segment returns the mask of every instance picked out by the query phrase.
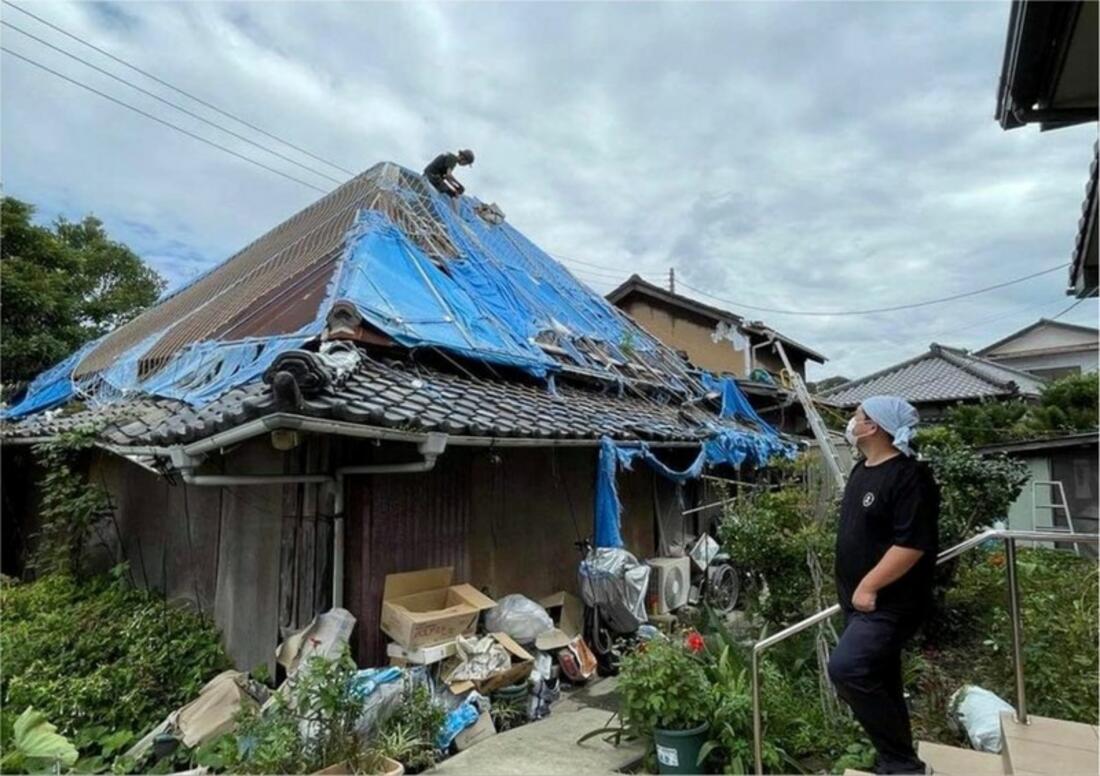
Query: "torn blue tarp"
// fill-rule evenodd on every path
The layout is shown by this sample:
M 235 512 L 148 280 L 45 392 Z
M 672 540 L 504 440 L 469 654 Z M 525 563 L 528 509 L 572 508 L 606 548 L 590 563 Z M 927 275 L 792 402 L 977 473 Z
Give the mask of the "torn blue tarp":
M 679 484 L 700 477 L 705 466 L 728 465 L 736 468 L 747 462 L 757 466 L 765 466 L 775 456 L 794 458 L 796 446 L 782 439 L 774 431 L 756 432 L 715 426 L 712 435 L 702 442 L 697 456 L 684 470 L 676 471 L 657 458 L 646 443 L 617 444 L 608 437 L 601 437 L 595 494 L 595 519 L 594 544 L 598 547 L 623 547 L 621 528 L 621 503 L 618 497 L 616 478 L 619 469 L 631 470 L 636 459 L 641 459 L 662 476 Z
M 301 346 L 322 333 L 335 302 L 350 302 L 370 324 L 409 349 L 432 348 L 492 364 L 515 367 L 543 379 L 571 364 L 614 381 L 623 379 L 618 369 L 632 363 L 647 380 L 662 382 L 669 393 L 685 398 L 702 394 L 702 388 L 675 355 L 507 223 L 490 223 L 477 214 L 478 201 L 470 197 L 448 198 L 417 182 L 419 176 L 407 171 L 393 177 L 379 166 L 374 194 L 384 191 L 388 196 L 361 199 L 379 204 L 377 209 L 361 208 L 342 245 L 335 269 L 312 321 L 295 331 L 246 339 L 198 338 L 171 352 L 166 363 L 144 359 L 192 313 L 174 316 L 145 332 L 139 343 L 128 347 L 105 368 L 71 380 L 87 350 L 70 357 L 49 372 L 49 380 L 36 380 L 23 402 L 2 414 L 15 419 L 60 404 L 75 396 L 94 404 L 139 396 L 168 397 L 201 407 L 231 389 L 257 380 L 278 353 Z M 427 256 L 428 245 L 446 244 L 445 255 Z M 265 272 L 266 263 L 258 265 L 247 277 Z M 216 299 L 202 299 L 199 308 L 215 303 Z M 291 274 L 283 285 L 298 281 Z M 424 234 L 439 237 L 425 243 Z M 263 305 L 253 316 L 263 317 Z M 178 290 L 163 300 L 180 296 Z
M 737 418 L 757 424 L 761 429 L 773 435 L 777 434 L 776 430 L 769 424 L 761 418 L 738 387 L 735 379 L 729 376 L 717 377 L 712 374 L 704 372 L 701 377 L 702 382 L 707 391 L 717 391 L 721 397 L 720 416 L 724 418 Z

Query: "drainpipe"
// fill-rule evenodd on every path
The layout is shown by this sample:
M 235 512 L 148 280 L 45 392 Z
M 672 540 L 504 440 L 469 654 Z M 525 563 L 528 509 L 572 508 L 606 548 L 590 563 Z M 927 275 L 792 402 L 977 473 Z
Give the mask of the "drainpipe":
M 427 472 L 434 468 L 437 459 L 447 447 L 448 435 L 440 433 L 425 434 L 417 446 L 423 460 L 405 463 L 362 465 L 351 465 L 338 468 L 331 474 L 195 475 L 194 470 L 200 460 L 179 447 L 168 449 L 174 468 L 178 470 L 185 484 L 199 486 L 223 486 L 316 483 L 323 483 L 333 490 L 333 550 L 332 607 L 342 607 L 343 601 L 345 531 L 345 479 L 348 475 L 369 474 L 394 474 Z M 239 434 L 238 441 L 255 435 L 255 430 Z M 219 441 L 220 445 L 231 444 L 223 438 Z
M 769 346 L 774 342 L 775 337 L 775 333 L 769 330 L 768 335 L 765 341 L 750 347 L 750 354 L 749 375 L 751 375 L 756 363 L 756 352 L 759 348 Z
M 418 446 L 419 451 L 423 457 L 421 461 L 407 463 L 368 465 L 351 465 L 337 468 L 330 482 L 333 489 L 334 518 L 333 523 L 333 563 L 332 586 L 332 607 L 343 607 L 344 559 L 345 537 L 345 478 L 350 475 L 367 474 L 394 474 L 427 472 L 434 468 L 438 456 L 442 454 L 447 446 L 448 438 L 446 434 L 438 433 L 430 433 Z

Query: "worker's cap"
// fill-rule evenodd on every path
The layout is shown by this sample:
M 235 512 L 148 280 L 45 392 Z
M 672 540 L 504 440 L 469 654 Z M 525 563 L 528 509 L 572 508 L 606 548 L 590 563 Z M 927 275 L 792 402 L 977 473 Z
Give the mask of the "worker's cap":
M 467 149 L 463 149 L 458 152 L 458 156 L 460 161 L 467 164 L 472 164 L 474 161 L 474 154 L 471 150 Z

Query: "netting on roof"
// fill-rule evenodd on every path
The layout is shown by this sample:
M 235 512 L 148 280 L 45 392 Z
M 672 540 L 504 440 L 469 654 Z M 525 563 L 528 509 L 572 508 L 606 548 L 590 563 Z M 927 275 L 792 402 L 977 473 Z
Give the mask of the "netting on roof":
M 336 302 L 350 303 L 369 324 L 409 349 L 433 348 L 489 363 L 518 368 L 540 378 L 571 370 L 602 377 L 613 383 L 647 383 L 684 398 L 705 392 L 684 362 L 507 223 L 487 220 L 477 213 L 482 204 L 468 196 L 454 201 L 435 192 L 420 175 L 386 162 L 371 168 L 272 230 L 223 263 L 136 318 L 37 378 L 23 402 L 5 413 L 14 418 L 62 403 L 74 395 L 91 402 L 109 402 L 141 395 L 175 398 L 200 407 L 236 386 L 258 379 L 279 354 L 323 335 L 328 313 Z

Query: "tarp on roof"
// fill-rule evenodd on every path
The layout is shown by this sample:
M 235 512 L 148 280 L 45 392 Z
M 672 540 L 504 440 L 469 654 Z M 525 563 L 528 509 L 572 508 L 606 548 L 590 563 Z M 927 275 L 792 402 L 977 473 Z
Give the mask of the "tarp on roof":
M 345 238 L 342 254 L 312 321 L 288 333 L 231 340 L 203 338 L 179 348 L 164 366 L 150 369 L 143 359 L 179 320 L 164 321 L 100 370 L 72 379 L 84 350 L 61 363 L 33 383 L 23 401 L 3 414 L 14 419 L 64 403 L 75 395 L 93 404 L 140 396 L 175 398 L 200 407 L 231 389 L 258 379 L 279 353 L 301 346 L 323 332 L 329 311 L 337 301 L 351 302 L 368 322 L 408 348 L 434 348 L 486 362 L 518 368 L 542 378 L 571 365 L 622 382 L 621 365 L 630 364 L 647 380 L 662 382 L 672 393 L 698 396 L 702 387 L 675 355 L 507 223 L 490 223 L 477 214 L 478 200 L 466 196 L 453 201 L 436 192 L 407 170 L 395 176 L 382 164 L 377 186 L 388 194 L 387 210 L 361 208 Z M 442 233 L 456 254 L 447 258 L 429 257 L 409 229 L 418 222 L 437 237 Z M 539 343 L 551 344 L 564 358 L 554 358 Z M 396 225 L 391 213 L 401 217 L 402 225 Z

